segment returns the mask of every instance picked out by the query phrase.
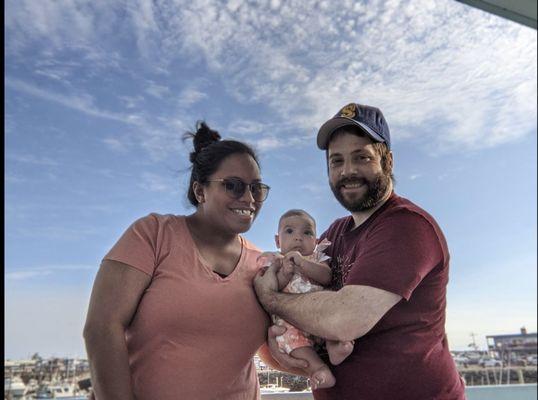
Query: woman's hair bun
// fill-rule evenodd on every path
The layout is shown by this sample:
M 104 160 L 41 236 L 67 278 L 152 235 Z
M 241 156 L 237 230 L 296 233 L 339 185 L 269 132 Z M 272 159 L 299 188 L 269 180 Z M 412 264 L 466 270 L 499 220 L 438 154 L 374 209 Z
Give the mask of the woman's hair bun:
M 221 138 L 220 134 L 217 131 L 210 129 L 208 125 L 203 121 L 198 121 L 196 125 L 197 130 L 195 133 L 187 132 L 185 137 L 192 137 L 193 139 L 194 151 L 190 153 L 190 160 L 193 164 L 198 154 L 205 148 L 213 143 L 218 142 Z

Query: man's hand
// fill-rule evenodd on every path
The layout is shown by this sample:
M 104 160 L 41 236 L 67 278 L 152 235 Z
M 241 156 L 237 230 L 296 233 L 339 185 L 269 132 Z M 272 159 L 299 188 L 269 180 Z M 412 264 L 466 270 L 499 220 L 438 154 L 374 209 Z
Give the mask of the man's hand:
M 267 342 L 271 355 L 276 362 L 285 369 L 289 370 L 296 369 L 303 369 L 308 367 L 308 363 L 306 360 L 302 359 L 295 358 L 287 354 L 280 349 L 276 340 L 276 337 L 283 334 L 286 330 L 286 328 L 282 326 L 274 325 L 269 328 L 268 333 L 268 337 Z
M 258 266 L 262 267 L 266 267 L 274 263 L 277 267 L 277 271 L 282 265 L 283 255 L 278 252 L 271 252 L 267 251 L 260 254 L 257 258 L 257 262 Z
M 253 283 L 256 294 L 260 302 L 267 312 L 271 313 L 268 306 L 270 301 L 271 294 L 278 291 L 278 282 L 276 274 L 278 269 L 277 265 L 274 263 L 267 268 L 260 269 L 254 279 Z

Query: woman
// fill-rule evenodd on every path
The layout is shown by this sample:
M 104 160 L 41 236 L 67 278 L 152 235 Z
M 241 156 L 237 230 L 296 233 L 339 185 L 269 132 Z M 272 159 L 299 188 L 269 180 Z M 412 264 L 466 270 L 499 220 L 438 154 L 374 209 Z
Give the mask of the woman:
M 220 135 L 201 122 L 195 134 L 188 134 L 193 138 L 194 150 L 190 156 L 192 167 L 188 198 L 196 210 L 191 216 L 180 216 L 151 214 L 134 222 L 104 258 L 94 284 L 84 334 L 91 370 L 94 393 L 98 400 L 121 399 L 153 400 L 200 399 L 259 399 L 259 386 L 252 358 L 261 345 L 263 354 L 269 318 L 257 301 L 252 286 L 252 280 L 256 273 L 256 261 L 259 251 L 239 234 L 249 230 L 269 192 L 269 187 L 261 183 L 259 163 L 253 150 L 241 142 L 220 139 Z

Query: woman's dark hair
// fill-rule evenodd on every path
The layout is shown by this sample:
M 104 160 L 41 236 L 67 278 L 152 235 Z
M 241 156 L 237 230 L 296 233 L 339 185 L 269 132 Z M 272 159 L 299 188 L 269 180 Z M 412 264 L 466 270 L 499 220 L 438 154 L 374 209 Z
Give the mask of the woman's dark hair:
M 233 154 L 246 154 L 252 157 L 259 167 L 259 163 L 256 155 L 253 149 L 249 146 L 241 142 L 233 140 L 222 140 L 218 132 L 213 130 L 203 121 L 198 121 L 196 125 L 196 133 L 186 132 L 183 138 L 188 139 L 193 138 L 194 151 L 190 153 L 190 160 L 192 167 L 187 197 L 190 203 L 196 207 L 198 204 L 193 188 L 193 183 L 196 182 L 205 185 L 209 177 L 216 172 L 224 159 Z

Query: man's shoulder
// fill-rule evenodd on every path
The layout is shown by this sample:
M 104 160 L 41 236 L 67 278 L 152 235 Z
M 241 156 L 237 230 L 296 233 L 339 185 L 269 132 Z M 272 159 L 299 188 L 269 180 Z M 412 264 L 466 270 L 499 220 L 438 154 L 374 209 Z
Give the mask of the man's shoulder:
M 412 227 L 428 227 L 428 229 L 432 229 L 444 248 L 447 246 L 444 234 L 441 228 L 434 217 L 420 206 L 406 198 L 400 196 L 394 195 L 392 201 L 380 216 L 377 222 L 393 226 L 401 226 L 408 230 Z
M 404 197 L 394 194 L 391 200 L 387 206 L 380 215 L 380 217 L 387 218 L 396 215 L 407 215 L 412 218 L 423 219 L 427 220 L 430 223 L 437 226 L 437 223 L 432 215 L 420 206 L 408 199 Z

